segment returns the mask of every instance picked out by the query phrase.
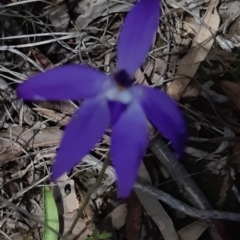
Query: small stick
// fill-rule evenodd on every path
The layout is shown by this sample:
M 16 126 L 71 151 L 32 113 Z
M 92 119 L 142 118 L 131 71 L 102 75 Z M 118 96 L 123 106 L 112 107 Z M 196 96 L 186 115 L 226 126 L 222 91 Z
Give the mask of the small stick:
M 201 210 L 190 206 L 186 204 L 175 198 L 169 194 L 161 190 L 157 189 L 150 185 L 145 183 L 140 179 L 138 179 L 134 186 L 135 189 L 138 189 L 151 195 L 156 197 L 159 200 L 165 203 L 171 207 L 172 208 L 182 212 L 191 217 L 199 219 L 207 219 L 205 220 L 213 219 L 217 219 L 233 221 L 240 222 L 240 214 L 236 213 L 220 211 L 216 210 Z
M 175 158 L 171 151 L 159 136 L 151 141 L 150 149 L 159 162 L 163 165 L 173 178 L 177 180 L 176 183 L 179 187 L 181 189 L 181 193 L 186 200 L 195 207 L 204 210 L 212 210 L 212 208 L 205 196 L 195 183 L 181 163 Z M 213 222 L 211 220 L 210 225 L 209 232 L 213 240 L 222 240 L 222 238 L 218 232 Z

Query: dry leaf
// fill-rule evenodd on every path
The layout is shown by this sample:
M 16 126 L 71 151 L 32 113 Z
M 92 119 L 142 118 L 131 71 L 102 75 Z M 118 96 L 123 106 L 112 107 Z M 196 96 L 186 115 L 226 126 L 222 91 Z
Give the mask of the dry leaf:
M 168 89 L 169 95 L 173 97 L 175 100 L 179 100 L 191 79 L 195 74 L 201 62 L 205 59 L 212 47 L 214 40 L 206 41 L 212 37 L 211 32 L 202 24 L 199 31 L 195 37 L 192 44 L 191 48 L 181 60 L 176 74 L 176 78 L 170 85 Z M 211 0 L 208 7 L 207 11 L 203 20 L 205 23 L 211 30 L 214 35 L 217 30 L 220 23 L 220 18 L 216 8 L 220 0 Z M 204 43 L 205 41 L 208 42 Z
M 57 145 L 60 141 L 62 136 L 62 131 L 55 127 L 51 127 L 47 129 L 37 130 L 25 128 L 18 126 L 14 126 L 5 131 L 0 132 L 0 166 L 5 164 L 15 159 L 21 152 L 23 148 L 29 150 L 35 148 L 47 146 L 53 146 Z
M 100 0 L 98 1 L 94 1 L 94 4 L 85 9 L 84 8 L 84 13 L 79 16 L 76 20 L 76 26 L 78 30 L 85 29 L 92 21 L 101 16 L 105 16 L 112 13 L 125 12 L 129 11 L 129 10 L 132 6 L 131 4 L 123 2 L 120 3 L 111 1 L 107 2 L 106 0 Z M 130 0 L 126 2 L 129 2 L 131 3 L 135 1 L 134 0 Z
M 106 216 L 110 218 L 111 218 L 112 226 L 117 229 L 119 229 L 125 224 L 127 213 L 127 209 L 126 204 L 121 204 L 115 208 L 111 213 Z
M 144 76 L 143 71 L 142 73 L 141 69 L 137 69 L 136 73 L 135 74 L 135 78 L 138 83 L 142 85 L 149 86 L 148 82 L 147 81 Z
M 87 227 L 86 223 L 81 219 L 79 219 L 76 224 L 76 225 L 73 230 L 71 235 L 66 239 L 70 240 L 74 239 L 81 240 L 85 240 L 88 235 L 91 235 L 91 232 Z M 63 219 L 64 217 L 64 233 L 67 233 L 71 226 L 77 214 L 77 211 L 72 212 L 74 213 L 68 213 L 64 214 Z M 79 237 L 76 237 L 77 236 Z M 77 238 L 74 238 L 75 237 Z
M 195 97 L 199 96 L 200 93 L 200 89 L 201 90 L 199 85 L 198 84 L 194 86 L 188 85 L 182 95 L 182 97 Z
M 70 21 L 70 15 L 69 17 L 67 6 L 65 2 L 62 2 L 60 5 L 58 1 L 58 5 L 56 5 L 47 10 L 44 14 L 47 14 L 50 20 L 52 25 L 54 28 L 56 32 L 65 32 L 67 29 L 68 25 Z
M 219 195 L 218 202 L 217 201 L 216 206 L 220 209 L 222 209 L 223 208 L 227 198 L 227 194 L 232 186 L 232 183 L 230 186 L 230 176 L 229 171 L 226 171 L 225 175 L 223 177 L 222 184 Z
M 37 107 L 50 109 L 61 113 L 65 115 L 69 115 L 73 114 L 76 110 L 76 108 L 72 105 L 70 101 L 42 101 L 37 104 L 33 104 Z
M 222 89 L 228 97 L 234 104 L 238 109 L 239 111 L 240 109 L 240 84 L 234 82 L 226 81 L 221 81 L 220 85 Z
M 171 219 L 166 212 L 156 197 L 154 197 L 151 195 L 138 189 L 133 190 L 135 191 L 140 201 L 148 214 L 156 224 L 161 232 L 165 240 L 170 240 L 168 239 L 174 240 L 178 240 L 178 237 Z M 142 163 L 139 170 L 139 174 L 140 178 L 147 182 L 151 183 L 151 180 L 149 175 L 143 163 Z
M 233 147 L 233 151 L 232 149 L 233 153 L 233 158 L 231 162 L 233 166 L 234 165 L 238 171 L 239 173 L 240 171 L 240 142 L 235 142 L 234 146 Z
M 71 118 L 70 117 L 60 113 L 58 113 L 55 111 L 50 109 L 38 107 L 32 109 L 36 111 L 37 111 L 39 115 L 44 117 L 48 119 L 50 118 L 52 121 L 56 122 L 60 122 L 60 124 L 64 126 L 68 124 Z
M 200 221 L 196 221 L 186 226 L 178 231 L 178 234 L 181 240 L 198 240 L 199 238 L 206 229 L 207 228 L 209 224 L 204 220 L 198 220 Z
M 56 184 L 57 182 L 61 196 L 61 200 L 62 198 L 61 204 L 63 204 L 63 212 L 66 213 L 71 213 L 75 211 L 75 210 L 79 208 L 79 202 L 77 198 L 76 192 L 75 190 L 74 181 L 68 177 L 66 173 L 64 174 L 58 178 Z M 68 161 L 68 159 L 65 160 Z
M 42 66 L 45 70 L 48 69 L 52 68 L 53 66 L 52 62 L 43 54 L 42 53 L 38 48 L 35 48 L 31 50 L 34 57 L 38 63 L 38 64 Z

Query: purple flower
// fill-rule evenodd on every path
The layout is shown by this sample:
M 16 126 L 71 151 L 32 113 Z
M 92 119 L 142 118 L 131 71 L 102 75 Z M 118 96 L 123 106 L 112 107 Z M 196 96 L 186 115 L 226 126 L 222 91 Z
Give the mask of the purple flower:
M 18 96 L 26 100 L 70 100 L 87 99 L 73 116 L 65 131 L 57 156 L 55 163 L 53 164 L 51 180 L 54 180 L 65 172 L 70 170 L 81 161 L 81 160 L 94 146 L 102 136 L 107 128 L 111 126 L 112 130 L 111 141 L 111 157 L 117 174 L 119 191 L 122 197 L 127 197 L 130 193 L 136 177 L 141 160 L 144 155 L 148 142 L 148 134 L 147 119 L 169 140 L 171 141 L 177 155 L 181 157 L 186 143 L 187 135 L 186 127 L 183 116 L 176 103 L 162 91 L 138 85 L 132 85 L 132 79 L 135 73 L 147 56 L 152 43 L 153 37 L 158 25 L 159 13 L 159 0 L 140 0 L 132 9 L 127 16 L 122 29 L 117 49 L 118 71 L 112 78 L 103 73 L 85 65 L 69 65 L 52 69 L 32 77 L 18 87 L 17 92 Z

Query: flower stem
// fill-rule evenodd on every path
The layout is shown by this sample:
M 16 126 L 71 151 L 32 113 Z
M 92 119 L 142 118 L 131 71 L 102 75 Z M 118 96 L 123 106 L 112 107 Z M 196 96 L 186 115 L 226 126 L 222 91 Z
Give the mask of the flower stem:
M 109 162 L 109 157 L 107 156 L 104 161 L 103 164 L 102 168 L 97 179 L 96 183 L 88 189 L 85 199 L 82 205 L 83 206 L 80 206 L 77 212 L 77 214 L 70 228 L 67 233 L 67 235 L 70 235 L 72 232 L 79 219 L 82 215 L 85 208 L 89 202 L 91 196 L 95 191 L 101 184 L 102 180 L 104 176 L 105 171 L 108 166 Z

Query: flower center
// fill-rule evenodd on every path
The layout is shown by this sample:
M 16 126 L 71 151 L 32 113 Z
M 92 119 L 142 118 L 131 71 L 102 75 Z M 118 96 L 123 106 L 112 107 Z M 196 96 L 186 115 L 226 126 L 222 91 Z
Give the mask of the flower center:
M 116 82 L 118 86 L 119 90 L 122 90 L 131 86 L 132 85 L 132 81 L 128 74 L 127 74 L 125 70 L 121 70 L 117 72 L 114 76 L 115 77 L 113 77 Z
M 118 102 L 122 104 L 129 104 L 132 100 L 132 95 L 128 88 L 131 87 L 132 83 L 131 79 L 128 75 L 124 70 L 120 70 L 122 71 L 118 71 L 113 77 L 113 81 L 114 80 L 116 84 L 109 89 L 108 90 L 106 93 L 106 97 L 109 101 L 113 101 Z
M 132 96 L 129 90 L 127 89 L 119 89 L 119 87 L 117 86 L 115 86 L 113 87 L 106 92 L 106 98 L 110 101 L 121 102 L 119 103 L 125 104 L 129 104 L 132 100 Z

